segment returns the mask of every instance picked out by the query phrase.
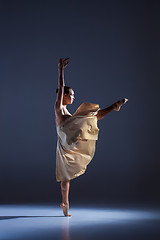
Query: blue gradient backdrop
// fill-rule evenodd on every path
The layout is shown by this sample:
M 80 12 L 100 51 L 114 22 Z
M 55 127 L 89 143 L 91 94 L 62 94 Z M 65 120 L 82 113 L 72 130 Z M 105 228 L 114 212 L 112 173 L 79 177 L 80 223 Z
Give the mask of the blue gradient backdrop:
M 128 97 L 129 101 L 119 112 L 113 112 L 98 123 L 100 131 L 95 156 L 84 175 L 72 181 L 70 195 L 71 203 L 136 204 L 157 204 L 160 200 L 159 186 L 160 182 L 159 141 L 159 68 L 160 16 L 159 12 L 160 1 L 67 1 L 2 1 L 0 3 L 0 63 L 1 67 L 0 76 L 0 177 L 1 192 L 0 202 L 4 203 L 39 202 L 57 202 L 61 201 L 60 187 L 55 178 L 55 165 L 56 133 L 54 113 L 54 105 L 58 80 L 57 62 L 60 57 L 70 57 L 70 63 L 65 72 L 65 83 L 74 89 L 76 98 L 74 104 L 68 108 L 72 114 L 83 101 L 97 103 L 103 108 L 124 97 Z

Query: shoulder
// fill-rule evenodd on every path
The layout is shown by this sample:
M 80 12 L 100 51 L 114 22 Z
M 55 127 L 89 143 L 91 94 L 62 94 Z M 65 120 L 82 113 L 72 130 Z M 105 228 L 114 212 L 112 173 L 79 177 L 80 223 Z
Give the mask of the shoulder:
M 56 101 L 54 107 L 56 119 L 59 118 L 61 118 L 63 115 L 63 111 L 61 106 L 59 106 L 59 105 Z
M 62 106 L 61 105 L 57 100 L 54 105 L 54 109 L 57 111 L 61 111 L 62 110 Z

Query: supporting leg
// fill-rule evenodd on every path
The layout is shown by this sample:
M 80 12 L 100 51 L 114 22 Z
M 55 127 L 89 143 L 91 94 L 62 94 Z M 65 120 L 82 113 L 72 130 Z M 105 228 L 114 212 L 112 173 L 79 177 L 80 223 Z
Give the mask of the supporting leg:
M 69 198 L 68 200 L 69 193 L 70 181 L 62 181 L 61 184 L 62 201 L 62 204 L 60 205 L 63 210 L 64 215 L 67 216 L 71 216 L 69 213 Z

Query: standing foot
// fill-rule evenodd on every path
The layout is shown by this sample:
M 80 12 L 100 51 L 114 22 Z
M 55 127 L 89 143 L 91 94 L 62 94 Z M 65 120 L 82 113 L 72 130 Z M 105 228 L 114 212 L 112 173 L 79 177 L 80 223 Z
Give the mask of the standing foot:
M 61 203 L 60 206 L 63 210 L 63 214 L 66 216 L 72 217 L 71 216 L 73 215 L 69 214 L 69 204 L 67 204 Z
M 119 111 L 122 105 L 126 103 L 128 100 L 129 99 L 125 98 L 121 100 L 116 102 L 115 105 L 114 109 L 115 111 Z

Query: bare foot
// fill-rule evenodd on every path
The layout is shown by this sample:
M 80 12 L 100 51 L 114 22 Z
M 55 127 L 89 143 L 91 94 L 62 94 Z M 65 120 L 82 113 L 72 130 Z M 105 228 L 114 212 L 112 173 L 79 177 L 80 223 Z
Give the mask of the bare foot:
M 60 206 L 63 210 L 63 214 L 66 216 L 72 217 L 71 216 L 73 215 L 69 214 L 69 204 L 67 204 L 61 203 Z
M 115 103 L 114 111 L 115 109 L 115 111 L 119 111 L 122 105 L 126 103 L 128 100 L 129 99 L 125 98 Z

